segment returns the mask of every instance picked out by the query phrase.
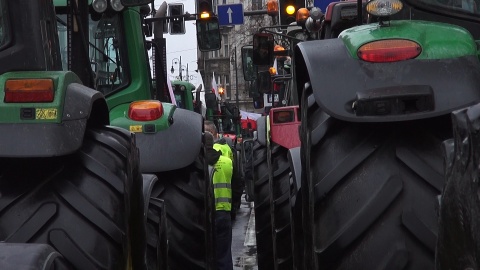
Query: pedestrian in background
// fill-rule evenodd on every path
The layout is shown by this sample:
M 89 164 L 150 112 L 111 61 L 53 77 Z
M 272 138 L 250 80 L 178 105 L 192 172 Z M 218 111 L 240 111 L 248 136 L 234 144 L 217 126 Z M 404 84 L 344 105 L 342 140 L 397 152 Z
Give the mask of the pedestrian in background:
M 231 181 L 233 172 L 232 160 L 228 157 L 221 154 L 221 152 L 214 149 L 214 140 L 213 135 L 206 130 L 205 137 L 206 157 L 208 164 L 214 166 L 213 177 L 212 176 L 213 181 L 215 204 L 215 236 L 216 248 L 217 270 L 233 270 L 233 264 L 231 248 L 232 240 L 232 224 L 231 219 L 232 197 Z
M 212 133 L 214 140 L 214 149 L 221 151 L 223 155 L 228 157 L 232 160 L 233 168 L 233 172 L 231 184 L 232 186 L 232 205 L 231 216 L 232 220 L 236 220 L 236 214 L 241 205 L 241 197 L 244 191 L 244 181 L 241 177 L 238 171 L 238 167 L 237 163 L 238 159 L 236 150 L 232 139 L 227 137 L 220 137 L 218 134 L 217 129 L 213 121 L 205 120 L 204 123 L 204 127 L 205 131 Z

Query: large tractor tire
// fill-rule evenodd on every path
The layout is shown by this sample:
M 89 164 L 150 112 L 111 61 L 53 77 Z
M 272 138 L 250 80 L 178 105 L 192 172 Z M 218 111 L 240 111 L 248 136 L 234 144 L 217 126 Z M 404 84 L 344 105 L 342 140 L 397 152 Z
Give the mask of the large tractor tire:
M 306 214 L 305 246 L 306 262 L 305 269 L 434 269 L 434 259 L 437 230 L 438 196 L 442 189 L 444 180 L 443 167 L 442 141 L 451 136 L 451 122 L 448 115 L 430 119 L 403 122 L 385 123 L 357 123 L 341 121 L 330 117 L 315 104 L 302 107 L 301 145 L 303 178 L 302 185 L 303 195 L 307 195 Z M 305 94 L 301 104 L 309 104 Z
M 303 258 L 304 244 L 303 240 L 302 205 L 301 178 L 301 170 L 300 147 L 295 147 L 297 148 L 290 149 L 288 153 L 288 159 L 292 173 L 290 175 L 290 196 L 289 194 L 290 212 L 291 244 L 292 248 L 292 259 L 293 263 L 292 270 L 298 270 L 305 269 L 303 265 Z
M 64 257 L 72 269 L 125 269 L 129 267 L 142 267 L 145 263 L 145 226 L 143 222 L 143 210 L 142 179 L 138 169 L 138 152 L 131 134 L 125 130 L 111 127 L 87 128 L 81 150 L 68 156 L 49 158 L 37 158 L 19 159 L 5 158 L 0 160 L 0 170 L 1 174 L 0 191 L 0 241 L 15 243 L 42 243 L 49 244 Z
M 211 233 L 212 223 L 213 219 L 208 218 L 213 216 L 208 212 L 214 209 L 207 209 L 207 199 L 208 179 L 205 179 L 205 171 L 203 153 L 201 153 L 195 162 L 189 166 L 184 168 L 165 172 L 157 173 L 159 181 L 155 186 L 152 192 L 152 197 L 163 200 L 164 204 L 166 219 L 166 228 L 165 239 L 162 243 L 168 242 L 168 248 L 166 261 L 167 269 L 187 269 L 191 270 L 202 269 L 210 269 L 213 261 L 213 243 L 208 240 Z
M 168 263 L 168 250 L 166 233 L 167 225 L 165 205 L 164 201 L 160 199 L 152 197 L 152 191 L 158 183 L 158 179 L 155 175 L 149 174 L 143 174 L 143 190 L 145 207 L 144 205 L 144 214 L 146 227 L 147 249 L 147 270 L 166 270 Z
M 269 166 L 267 160 L 267 148 L 256 142 L 253 147 L 253 159 L 254 199 L 255 230 L 256 236 L 257 260 L 259 270 L 274 269 L 273 266 L 274 261 L 273 256 L 273 249 L 272 226 L 270 210 L 270 204 L 271 196 L 269 184 Z
M 454 134 L 454 138 L 444 142 L 446 171 L 446 181 L 441 197 L 439 221 L 439 229 L 436 253 L 436 270 L 457 269 L 480 269 L 480 200 L 479 173 L 480 129 L 478 125 L 480 113 L 480 104 L 465 109 L 457 111 L 452 114 Z
M 271 155 L 266 147 L 256 144 L 254 147 L 254 155 L 253 162 L 255 179 L 254 188 L 254 198 L 256 233 L 257 253 L 258 265 L 260 270 L 267 269 L 292 269 L 291 229 L 290 224 L 290 170 L 289 163 L 287 159 L 287 149 L 280 146 L 272 144 Z M 271 177 L 268 175 L 272 173 Z
M 232 149 L 232 150 L 234 154 L 234 163 L 232 179 L 232 203 L 231 216 L 232 220 L 236 219 L 237 212 L 238 212 L 241 206 L 241 198 L 244 192 L 245 184 L 245 182 L 241 174 L 241 169 L 240 152 L 235 149 Z

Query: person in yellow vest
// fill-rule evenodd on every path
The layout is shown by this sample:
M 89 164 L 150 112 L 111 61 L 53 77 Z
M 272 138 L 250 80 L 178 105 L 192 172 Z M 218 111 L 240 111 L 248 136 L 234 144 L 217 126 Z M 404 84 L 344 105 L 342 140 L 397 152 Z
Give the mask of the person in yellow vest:
M 232 207 L 231 214 L 232 220 L 235 220 L 237 212 L 241 205 L 241 199 L 244 189 L 244 182 L 241 178 L 239 173 L 238 168 L 235 164 L 236 163 L 232 139 L 226 137 L 220 138 L 218 134 L 217 129 L 213 121 L 205 120 L 204 123 L 204 129 L 212 134 L 214 138 L 214 147 L 216 150 L 221 151 L 223 156 L 229 157 L 232 161 L 233 166 L 232 185 Z
M 214 166 L 213 179 L 213 183 L 215 203 L 215 234 L 216 248 L 217 270 L 233 270 L 233 264 L 231 248 L 232 240 L 232 224 L 231 219 L 232 195 L 231 182 L 233 171 L 232 161 L 229 157 L 222 155 L 221 152 L 214 149 L 214 142 L 213 135 L 206 130 L 205 135 L 206 159 L 209 165 Z

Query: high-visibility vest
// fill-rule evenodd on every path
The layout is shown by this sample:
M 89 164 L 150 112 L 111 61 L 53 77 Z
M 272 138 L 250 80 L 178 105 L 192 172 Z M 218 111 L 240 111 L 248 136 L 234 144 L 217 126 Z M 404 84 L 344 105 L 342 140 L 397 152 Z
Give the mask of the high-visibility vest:
M 215 165 L 215 170 L 213 176 L 213 184 L 214 190 L 215 204 L 216 210 L 231 211 L 232 195 L 232 191 L 231 182 L 233 171 L 232 161 L 227 157 L 221 155 Z
M 233 153 L 231 147 L 226 143 L 218 143 L 218 142 L 213 145 L 213 147 L 214 149 L 221 152 L 223 157 L 224 156 L 225 156 L 231 159 L 233 163 Z

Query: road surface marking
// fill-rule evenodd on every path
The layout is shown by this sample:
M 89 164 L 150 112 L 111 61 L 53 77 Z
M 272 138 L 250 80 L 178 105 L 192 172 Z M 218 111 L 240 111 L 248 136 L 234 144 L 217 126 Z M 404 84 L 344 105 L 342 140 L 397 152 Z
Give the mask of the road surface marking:
M 255 226 L 254 209 L 254 208 L 251 208 L 251 211 L 249 220 L 247 228 L 246 233 L 245 239 L 244 246 L 256 246 Z

